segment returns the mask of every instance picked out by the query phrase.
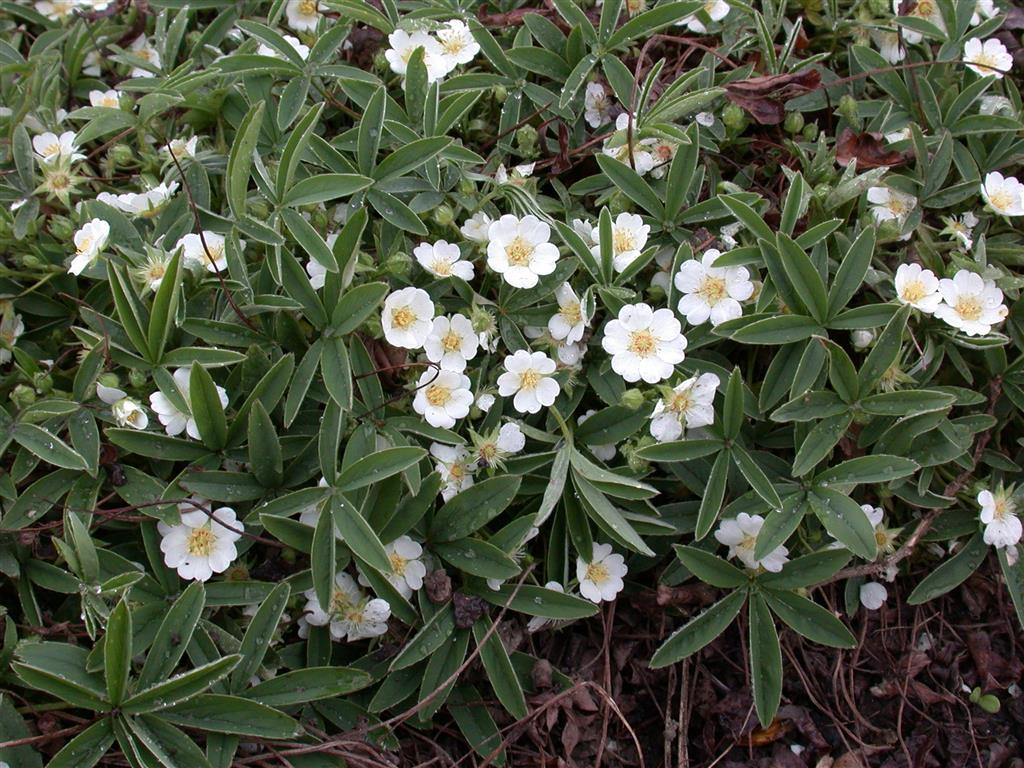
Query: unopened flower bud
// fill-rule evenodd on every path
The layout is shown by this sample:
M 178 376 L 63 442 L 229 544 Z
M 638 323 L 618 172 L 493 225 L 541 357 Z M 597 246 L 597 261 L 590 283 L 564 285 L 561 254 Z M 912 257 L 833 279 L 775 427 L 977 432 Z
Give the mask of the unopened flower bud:
M 134 388 L 140 388 L 146 384 L 146 374 L 142 371 L 134 368 L 129 370 L 129 383 Z
M 784 127 L 786 131 L 792 134 L 797 134 L 803 130 L 805 123 L 802 113 L 798 112 L 790 112 L 786 117 L 784 124 Z
M 99 375 L 97 379 L 97 383 L 109 388 L 120 388 L 120 381 L 117 374 L 110 372 L 106 372 Z
M 507 89 L 502 85 L 498 85 L 493 88 L 492 92 L 496 102 L 500 103 L 504 103 L 507 98 L 508 94 Z
M 859 123 L 858 103 L 854 97 L 848 94 L 844 94 L 840 100 L 838 110 L 840 114 L 849 122 L 855 124 Z
M 19 409 L 25 408 L 34 403 L 36 399 L 36 392 L 30 387 L 23 384 L 18 384 L 12 391 L 10 395 L 11 402 Z
M 443 204 L 434 209 L 432 216 L 435 222 L 442 227 L 450 226 L 454 222 L 455 216 L 451 207 L 447 204 Z
M 33 376 L 33 385 L 38 393 L 45 396 L 51 392 L 53 387 L 53 380 L 49 373 L 40 371 Z
M 50 233 L 58 240 L 67 241 L 73 237 L 76 227 L 69 218 L 59 215 L 54 215 L 49 218 L 48 225 Z
M 535 155 L 537 150 L 538 132 L 532 125 L 525 125 L 516 130 L 516 143 L 521 153 L 526 156 L 531 157 Z
M 869 0 L 868 7 L 876 18 L 883 18 L 889 16 L 891 12 L 891 5 L 889 0 Z
M 125 144 L 117 144 L 109 150 L 108 155 L 115 166 L 125 166 L 130 164 L 135 160 L 132 148 Z
M 722 117 L 723 124 L 730 130 L 734 132 L 739 132 L 745 127 L 746 117 L 742 108 L 736 104 L 730 103 L 723 108 Z
M 875 333 L 871 330 L 855 330 L 851 332 L 851 341 L 855 349 L 862 350 L 871 345 L 875 338 Z
M 630 388 L 623 393 L 620 399 L 620 404 L 632 410 L 638 410 L 643 404 L 645 399 L 643 393 L 638 389 L 634 388 Z
M 814 141 L 818 138 L 819 128 L 816 123 L 807 123 L 802 130 L 802 137 L 808 141 Z

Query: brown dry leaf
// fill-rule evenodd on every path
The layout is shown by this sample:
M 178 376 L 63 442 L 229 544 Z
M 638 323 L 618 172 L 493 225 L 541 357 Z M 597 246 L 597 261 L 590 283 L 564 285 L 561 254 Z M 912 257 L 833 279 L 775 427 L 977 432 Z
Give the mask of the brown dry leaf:
M 763 746 L 771 743 L 782 737 L 789 730 L 789 726 L 784 720 L 776 719 L 766 728 L 759 728 L 750 733 L 746 740 L 747 743 L 752 746 Z
M 832 764 L 832 768 L 866 768 L 865 764 L 859 755 L 854 752 L 848 752 L 841 756 Z
M 855 159 L 858 170 L 863 170 L 881 167 L 890 167 L 905 164 L 910 159 L 907 154 L 890 150 L 884 148 L 881 134 L 868 132 L 856 133 L 845 127 L 837 139 L 836 148 L 836 161 L 840 166 L 845 167 Z
M 782 123 L 785 118 L 784 102 L 796 97 L 815 90 L 820 86 L 820 74 L 814 70 L 806 70 L 798 73 L 762 76 L 734 82 L 726 85 L 727 96 L 731 101 L 744 109 L 760 124 L 771 125 Z

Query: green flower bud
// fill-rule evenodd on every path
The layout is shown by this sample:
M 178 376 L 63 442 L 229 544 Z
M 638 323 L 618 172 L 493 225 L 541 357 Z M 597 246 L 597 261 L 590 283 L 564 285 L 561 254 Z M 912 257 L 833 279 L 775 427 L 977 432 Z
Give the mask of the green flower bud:
M 137 389 L 143 387 L 147 380 L 147 376 L 143 371 L 136 369 L 131 369 L 129 372 L 129 382 L 132 387 Z
M 311 219 L 311 223 L 314 228 L 321 232 L 326 231 L 329 226 L 331 218 L 327 210 L 322 208 L 318 208 L 312 212 Z
M 734 132 L 739 132 L 745 127 L 746 121 L 746 116 L 744 110 L 736 104 L 730 103 L 723 109 L 722 116 L 723 124 L 729 129 Z
M 840 114 L 849 122 L 855 124 L 859 124 L 859 118 L 857 100 L 852 96 L 846 93 L 840 100 L 838 110 Z
M 71 240 L 76 228 L 74 224 L 69 218 L 59 215 L 54 215 L 49 218 L 48 224 L 50 233 L 59 241 L 66 241 Z
M 38 393 L 45 396 L 49 394 L 53 388 L 53 380 L 49 373 L 40 371 L 33 376 L 33 385 Z
M 397 253 L 390 258 L 383 267 L 388 274 L 395 276 L 403 276 L 409 274 L 412 266 L 412 260 L 407 254 Z
M 504 103 L 508 96 L 507 89 L 503 85 L 498 85 L 493 88 L 492 94 L 496 102 L 500 103 Z
M 126 166 L 132 163 L 135 159 L 134 152 L 128 145 L 122 144 L 117 144 L 109 150 L 108 156 L 115 166 Z
M 888 17 L 891 13 L 891 3 L 887 0 L 869 0 L 868 7 L 874 16 L 880 18 Z
M 454 212 L 450 206 L 446 204 L 443 204 L 434 209 L 432 216 L 433 219 L 439 226 L 446 227 L 450 225 L 454 222 L 455 216 Z
M 786 131 L 792 134 L 797 134 L 803 130 L 805 123 L 802 113 L 798 112 L 790 112 L 786 117 L 784 124 L 784 127 Z
M 529 157 L 534 157 L 537 151 L 538 132 L 532 125 L 525 125 L 516 130 L 516 140 L 517 146 L 523 154 Z
M 386 58 L 384 49 L 380 48 L 374 56 L 372 64 L 373 70 L 379 73 L 386 73 L 390 71 L 390 65 Z
M 253 218 L 259 221 L 266 221 L 270 215 L 270 207 L 262 200 L 256 200 L 249 203 L 248 208 Z
M 471 196 L 475 194 L 476 190 L 476 186 L 473 181 L 463 176 L 459 183 L 459 193 L 466 196 Z
M 21 267 L 29 270 L 38 269 L 44 266 L 44 263 L 35 255 L 26 253 L 17 258 L 17 260 Z
M 36 392 L 30 387 L 23 384 L 18 384 L 13 390 L 10 395 L 10 400 L 17 408 L 22 409 L 27 407 L 35 402 L 36 398 Z
M 809 123 L 804 126 L 802 133 L 803 138 L 808 141 L 814 141 L 818 138 L 819 128 L 816 123 Z
M 649 467 L 649 463 L 637 455 L 637 451 L 642 448 L 654 444 L 655 442 L 654 438 L 648 435 L 639 438 L 635 443 L 631 442 L 623 444 L 620 448 L 623 455 L 630 469 L 636 472 L 645 472 Z
M 643 404 L 645 399 L 643 392 L 635 388 L 625 390 L 620 399 L 620 404 L 632 410 L 638 410 Z
M 97 383 L 109 388 L 120 388 L 120 381 L 117 374 L 110 372 L 101 373 L 97 378 Z

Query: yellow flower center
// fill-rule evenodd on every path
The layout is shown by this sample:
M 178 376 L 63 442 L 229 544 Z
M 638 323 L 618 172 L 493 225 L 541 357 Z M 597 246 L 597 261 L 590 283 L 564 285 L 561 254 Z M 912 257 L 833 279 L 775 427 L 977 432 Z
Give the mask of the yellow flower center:
M 902 218 L 904 216 L 910 211 L 910 206 L 901 198 L 893 196 L 889 200 L 886 205 L 890 211 L 894 216 Z
M 610 578 L 610 574 L 606 566 L 600 562 L 587 564 L 585 575 L 585 579 L 594 583 L 600 584 L 606 581 Z
M 153 262 L 147 267 L 145 275 L 147 279 L 151 281 L 162 279 L 166 273 L 166 265 L 162 262 Z
M 415 313 L 407 306 L 403 306 L 392 311 L 392 325 L 399 330 L 407 330 L 417 319 Z
M 152 51 L 148 47 L 144 47 L 135 51 L 134 50 L 135 55 L 141 59 L 148 62 L 152 59 Z
M 77 248 L 77 252 L 79 255 L 87 253 L 91 249 L 92 245 L 92 238 L 88 236 L 84 236 Z
M 431 406 L 437 408 L 442 407 L 447 404 L 450 399 L 453 391 L 448 387 L 438 384 L 432 384 L 427 387 L 425 395 L 428 402 Z
M 129 413 L 127 417 L 127 422 L 133 425 L 141 425 L 144 415 L 142 411 L 133 409 Z
M 671 411 L 677 414 L 682 414 L 688 411 L 692 404 L 692 401 L 689 390 L 682 392 L 673 394 L 668 402 L 667 410 Z
M 931 0 L 919 0 L 912 14 L 921 18 L 929 18 L 935 14 L 935 7 Z
M 993 512 L 994 519 L 1002 520 L 1013 515 L 1014 513 L 1014 506 L 1005 498 L 1000 497 L 995 499 L 995 502 Z
M 309 16 L 313 15 L 317 13 L 317 4 L 316 0 L 301 0 L 298 7 L 299 11 L 302 15 Z
M 719 277 L 707 276 L 704 279 L 697 293 L 705 300 L 707 304 L 713 306 L 729 296 L 728 295 L 725 279 Z
M 465 477 L 466 471 L 465 465 L 461 462 L 453 462 L 448 468 L 449 479 L 460 483 Z
M 904 285 L 902 298 L 907 302 L 912 303 L 918 301 L 925 297 L 927 293 L 926 289 L 921 281 L 914 281 Z
M 635 331 L 630 334 L 630 338 L 628 346 L 628 350 L 640 357 L 646 358 L 654 354 L 657 344 L 656 340 L 652 333 L 648 330 Z
M 573 303 L 560 306 L 559 313 L 564 320 L 572 327 L 582 321 L 582 315 L 580 305 L 574 301 Z
M 522 238 L 517 236 L 505 248 L 506 256 L 510 265 L 520 267 L 528 265 L 534 250 L 534 246 Z
M 188 536 L 186 544 L 186 549 L 191 556 L 208 557 L 213 551 L 217 540 L 211 529 L 207 526 L 192 529 Z
M 613 233 L 613 241 L 614 251 L 619 254 L 637 249 L 637 242 L 636 233 L 630 229 L 616 227 Z
M 460 34 L 449 32 L 438 36 L 442 48 L 448 55 L 455 55 L 461 52 L 465 47 L 465 42 Z
M 995 210 L 1000 211 L 1009 209 L 1013 207 L 1016 201 L 1014 195 L 1002 189 L 989 196 L 989 200 L 991 205 Z
M 45 147 L 43 153 L 43 157 L 50 158 L 56 155 L 60 154 L 61 150 L 59 143 L 54 142 L 50 144 Z
M 56 173 L 48 176 L 48 184 L 51 190 L 58 191 L 66 190 L 71 186 L 69 177 L 63 173 Z
M 332 594 L 329 612 L 334 615 L 339 615 L 344 613 L 351 607 L 352 603 L 347 592 L 340 589 L 335 589 Z
M 203 250 L 203 256 L 209 264 L 213 265 L 220 260 L 223 254 L 224 250 L 223 244 L 217 243 L 207 243 L 205 248 Z
M 458 333 L 453 330 L 449 330 L 442 339 L 442 349 L 446 352 L 454 352 L 461 349 L 462 342 L 462 338 Z
M 629 15 L 634 16 L 646 8 L 646 0 L 626 0 L 626 8 Z
M 970 296 L 965 296 L 958 299 L 955 309 L 958 315 L 965 320 L 970 321 L 976 321 L 981 317 L 983 309 L 981 302 L 976 297 Z
M 535 388 L 541 379 L 542 377 L 540 373 L 533 369 L 529 369 L 519 374 L 520 389 L 525 390 L 530 390 Z
M 490 442 L 481 445 L 478 452 L 481 459 L 488 463 L 497 456 L 497 448 L 495 443 Z
M 409 561 L 396 553 L 392 553 L 389 557 L 392 570 L 396 576 L 404 577 L 406 570 Z
M 451 265 L 449 261 L 442 259 L 437 259 L 431 263 L 431 271 L 440 276 L 449 276 L 452 272 Z

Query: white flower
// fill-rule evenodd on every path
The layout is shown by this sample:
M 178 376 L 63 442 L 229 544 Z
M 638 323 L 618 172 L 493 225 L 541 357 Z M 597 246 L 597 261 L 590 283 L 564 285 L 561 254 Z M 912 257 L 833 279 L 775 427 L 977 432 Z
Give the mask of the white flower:
M 587 446 L 592 454 L 599 459 L 606 462 L 611 461 L 615 456 L 617 450 L 615 444 L 602 444 L 598 445 L 589 445 Z M 589 409 L 577 418 L 577 423 L 582 424 L 597 412 L 593 409 Z
M 983 19 L 988 19 L 994 17 L 998 12 L 993 0 L 976 0 L 975 7 L 970 23 L 973 26 L 980 24 Z
M 19 337 L 24 333 L 25 327 L 22 317 L 11 310 L 9 302 L 4 302 L 6 306 L 0 319 L 0 342 L 4 342 L 0 348 L 0 364 L 5 364 L 12 359 L 12 350 Z
M 998 548 L 1014 547 L 1022 539 L 1022 523 L 1016 512 L 1015 503 L 1001 490 L 995 494 L 989 490 L 982 490 L 976 498 L 981 507 L 980 520 L 985 526 L 983 537 L 986 544 L 992 545 Z
M 886 601 L 888 597 L 888 593 L 886 588 L 883 584 L 876 582 L 868 582 L 861 585 L 859 592 L 859 599 L 861 603 L 866 609 L 874 611 L 879 609 Z
M 148 63 L 155 69 L 159 71 L 161 67 L 161 60 L 159 52 L 156 48 L 151 45 L 145 35 L 140 35 L 132 44 L 130 48 L 130 53 Z M 146 78 L 153 77 L 154 73 L 148 69 L 143 67 L 133 67 L 130 73 L 130 77 L 135 78 Z
M 715 394 L 720 384 L 720 378 L 715 373 L 705 373 L 688 379 L 677 385 L 667 397 L 660 399 L 653 410 L 650 431 L 651 435 L 659 442 L 668 442 L 681 439 L 686 429 L 693 429 L 714 424 L 714 410 L 713 405 Z
M 865 514 L 874 531 L 876 546 L 880 552 L 891 553 L 895 551 L 895 541 L 901 529 L 887 529 L 884 524 L 884 510 L 880 507 L 875 507 L 869 504 L 862 504 L 861 509 Z M 837 543 L 840 548 L 842 545 Z
M 586 122 L 593 128 L 598 128 L 611 120 L 612 116 L 613 103 L 605 88 L 599 83 L 591 82 L 587 84 L 584 97 L 585 117 Z
M 632 129 L 633 137 L 632 147 L 630 146 L 628 126 L 630 119 L 629 113 L 620 113 L 616 119 L 616 134 L 606 140 L 602 148 L 603 154 L 610 156 L 627 165 L 631 165 L 638 174 L 644 175 L 653 169 L 657 161 L 649 150 L 636 140 L 638 130 L 634 120 Z
M 283 35 L 283 40 L 289 44 L 303 61 L 307 60 L 310 52 L 310 48 L 302 43 L 298 38 L 290 35 Z M 257 55 L 279 58 L 283 58 L 281 54 L 275 49 L 261 42 L 257 50 Z
M 207 271 L 215 274 L 227 270 L 227 260 L 224 236 L 205 230 L 202 235 L 191 233 L 184 235 L 176 244 L 175 249 L 181 248 L 183 263 L 190 268 L 205 267 Z
M 555 362 L 542 352 L 531 352 L 524 350 L 517 350 L 514 354 L 505 357 L 504 364 L 506 372 L 501 374 L 497 380 L 500 396 L 505 397 L 514 396 L 513 403 L 515 409 L 521 413 L 538 413 L 542 407 L 549 407 L 554 403 L 560 391 L 560 384 L 551 376 L 556 368 Z
M 146 260 L 142 266 L 133 268 L 132 272 L 141 283 L 152 292 L 156 292 L 159 288 L 170 264 L 170 254 L 158 249 L 153 248 L 148 250 Z
M 367 597 L 348 573 L 340 572 L 336 575 L 329 606 L 320 606 L 314 590 L 306 591 L 305 621 L 312 626 L 328 626 L 332 638 L 337 641 L 347 640 L 351 642 L 383 635 L 387 630 L 387 620 L 391 617 L 390 605 L 384 599 Z
M 964 251 L 970 251 L 973 245 L 973 229 L 978 223 L 978 219 L 972 212 L 968 211 L 961 216 L 954 215 L 941 218 L 946 226 L 941 233 L 953 237 L 960 245 Z
M 148 416 L 140 405 L 123 391 L 113 387 L 107 387 L 101 383 L 97 383 L 97 396 L 105 403 L 111 406 L 111 411 L 117 425 L 121 427 L 129 427 L 139 430 L 145 430 L 148 425 Z
M 705 251 L 700 261 L 694 259 L 684 262 L 674 279 L 675 287 L 684 294 L 678 303 L 678 310 L 691 325 L 700 325 L 710 320 L 712 326 L 740 317 L 742 313 L 740 302 L 748 299 L 753 295 L 754 287 L 746 267 L 713 267 L 714 263 L 722 255 L 716 248 Z
M 500 428 L 496 444 L 499 453 L 505 455 L 512 455 L 518 453 L 524 449 L 526 440 L 525 436 L 518 424 L 512 422 L 508 422 Z
M 460 250 L 458 245 L 449 243 L 443 239 L 433 244 L 422 243 L 414 249 L 414 255 L 419 264 L 432 275 L 442 278 L 454 276 L 467 281 L 472 280 L 474 273 L 474 267 L 472 262 L 462 259 Z
M 203 509 L 196 509 L 193 504 L 187 502 L 179 505 L 181 524 L 172 526 L 162 522 L 158 522 L 158 529 L 162 537 L 160 545 L 167 566 L 176 570 L 179 576 L 185 579 L 207 581 L 213 574 L 225 572 L 237 556 L 236 542 L 241 536 L 242 523 L 237 520 L 235 511 L 229 507 L 221 507 L 213 510 L 209 516 Z M 207 503 L 196 500 L 205 507 Z
M 305 268 L 310 280 L 310 283 L 314 290 L 318 290 L 324 287 L 328 271 L 326 267 L 322 265 L 314 259 L 310 259 Z
M 558 624 L 559 620 L 545 617 L 535 616 L 530 619 L 527 624 L 527 632 L 532 634 L 547 628 L 552 627 Z M 544 584 L 544 588 L 550 590 L 564 593 L 564 587 L 558 582 L 554 581 L 550 581 Z
M 1003 43 L 997 39 L 992 38 L 983 42 L 978 38 L 971 38 L 965 42 L 963 57 L 967 67 L 980 76 L 993 76 L 999 80 L 1012 68 L 1013 58 Z
M 413 404 L 414 410 L 425 418 L 432 427 L 451 428 L 456 424 L 457 420 L 467 416 L 473 401 L 470 379 L 462 373 L 452 370 L 436 370 L 431 368 L 423 372 L 419 380 Z
M 612 546 L 608 544 L 600 544 L 595 542 L 589 562 L 581 556 L 577 558 L 577 576 L 581 595 L 592 602 L 612 601 L 624 586 L 623 578 L 628 571 L 623 556 L 612 551 Z
M 889 220 L 894 220 L 901 226 L 917 204 L 917 199 L 911 195 L 886 187 L 875 186 L 868 189 L 867 196 L 868 202 L 872 204 L 872 214 L 877 225 Z
M 72 16 L 78 4 L 77 0 L 37 0 L 35 7 L 36 11 L 47 18 L 52 21 L 61 22 Z
M 909 125 L 897 130 L 886 133 L 884 137 L 887 143 L 896 143 L 901 141 L 910 140 L 912 137 L 912 131 Z
M 904 42 L 909 41 L 909 37 L 916 34 L 911 30 L 905 29 L 901 34 L 893 31 L 872 29 L 870 35 L 882 57 L 890 64 L 897 64 L 905 58 L 907 52 Z
M 612 226 L 613 256 L 613 266 L 616 272 L 622 272 L 636 259 L 640 256 L 643 249 L 646 244 L 650 230 L 650 226 L 644 224 L 642 219 L 639 215 L 627 213 L 619 213 Z M 592 229 L 591 238 L 594 244 L 591 249 L 594 257 L 600 259 L 600 230 L 599 226 Z
M 998 214 L 1009 216 L 1019 216 L 1024 215 L 1024 185 L 1015 177 L 1004 177 L 1000 172 L 991 172 L 986 175 L 981 188 L 981 195 L 990 208 Z
M 983 115 L 1005 114 L 1007 116 L 1013 116 L 1014 112 L 1013 104 L 1008 98 L 998 95 L 987 94 L 981 97 L 979 105 L 979 113 Z
M 525 182 L 533 173 L 536 163 L 529 163 L 514 166 L 510 175 L 503 163 L 500 163 L 495 172 L 495 182 L 499 184 L 512 184 L 518 186 L 522 186 Z
M 460 492 L 474 485 L 470 454 L 464 445 L 449 446 L 438 443 L 432 443 L 429 450 L 431 455 L 436 459 L 435 468 L 440 474 L 443 483 L 442 492 L 443 501 L 447 501 Z
M 57 135 L 51 132 L 46 132 L 33 137 L 32 144 L 38 160 L 42 165 L 49 165 L 65 161 L 74 162 L 85 158 L 85 155 L 76 151 L 76 134 L 70 130 Z
M 492 432 L 485 439 L 474 433 L 475 454 L 477 463 L 480 468 L 495 467 L 502 467 L 504 458 L 521 452 L 525 448 L 526 438 L 519 425 L 513 422 L 506 422 L 500 429 Z
M 623 306 L 616 319 L 611 320 L 606 326 L 602 346 L 612 357 L 611 368 L 628 382 L 635 382 L 641 379 L 650 384 L 656 383 L 672 375 L 675 365 L 682 362 L 687 342 L 681 331 L 681 325 L 669 309 L 654 310 L 644 303 Z
M 652 138 L 642 140 L 641 144 L 646 147 L 651 154 L 654 164 L 651 170 L 651 177 L 658 179 L 663 178 L 666 173 L 678 147 L 678 143 L 670 140 L 659 138 Z
M 434 82 L 442 77 L 450 71 L 449 66 L 442 47 L 438 40 L 423 31 L 416 31 L 411 34 L 399 28 L 389 35 L 388 40 L 391 47 L 385 51 L 385 58 L 389 63 L 392 71 L 404 77 L 406 75 L 408 63 L 415 51 L 421 47 L 424 51 L 424 64 L 427 70 L 428 82 Z
M 82 226 L 73 236 L 76 251 L 68 270 L 70 274 L 78 275 L 95 261 L 108 242 L 110 231 L 110 224 L 102 219 L 94 218 Z
M 993 325 L 1001 322 L 1009 313 L 1003 302 L 1003 294 L 993 281 L 984 279 L 978 274 L 965 270 L 959 270 L 952 279 L 941 279 L 938 286 L 944 302 L 934 311 L 935 316 L 970 336 L 985 335 L 991 331 Z
M 723 0 L 705 0 L 702 10 L 705 12 L 712 22 L 716 22 L 720 21 L 726 17 L 730 10 L 729 4 Z M 675 23 L 676 26 L 686 25 L 689 30 L 698 34 L 705 34 L 707 30 L 705 26 L 696 13 Z
M 158 185 L 142 193 L 126 193 L 115 195 L 103 191 L 97 196 L 97 200 L 130 215 L 150 218 L 156 215 L 172 197 L 178 188 L 178 182 L 167 184 L 162 182 Z
M 391 565 L 391 571 L 384 574 L 385 578 L 393 585 L 400 594 L 407 599 L 416 591 L 422 588 L 427 569 L 422 560 L 423 548 L 420 544 L 407 535 L 403 535 L 394 541 L 384 546 Z M 364 586 L 371 586 L 360 572 L 359 583 Z
M 488 393 L 481 393 L 476 399 L 475 404 L 482 412 L 487 413 L 494 404 L 496 400 L 495 395 Z
M 764 518 L 759 515 L 750 515 L 740 512 L 734 520 L 722 520 L 714 535 L 719 542 L 729 547 L 728 556 L 738 558 L 748 569 L 755 570 L 759 568 L 772 572 L 779 572 L 788 560 L 788 549 L 782 544 L 760 560 L 753 558 L 757 537 L 764 523 Z
M 442 57 L 446 60 L 447 70 L 452 71 L 457 65 L 470 63 L 480 51 L 480 47 L 465 22 L 454 18 L 436 32 L 437 39 L 440 45 Z
M 863 350 L 870 346 L 876 337 L 875 332 L 871 330 L 862 329 L 853 331 L 850 333 L 852 346 L 857 350 Z
M 695 117 L 695 121 L 702 127 L 712 127 L 715 122 L 715 116 L 712 112 L 699 112 Z
M 111 89 L 106 91 L 96 90 L 91 90 L 88 95 L 91 107 L 102 107 L 120 109 L 120 94 L 115 90 Z
M 479 344 L 477 335 L 470 320 L 461 314 L 456 314 L 449 318 L 441 316 L 433 319 L 431 330 L 423 345 L 428 360 L 437 364 L 443 369 L 459 372 L 465 371 L 467 361 L 475 357 Z
M 321 15 L 318 9 L 317 0 L 288 0 L 285 11 L 288 27 L 299 32 L 313 32 L 317 28 Z
M 193 136 L 187 140 L 179 139 L 174 139 L 169 142 L 169 150 L 167 146 L 162 149 L 163 153 L 172 155 L 179 160 L 186 158 L 195 158 L 198 140 L 198 136 Z
M 575 217 L 572 221 L 572 228 L 577 235 L 582 239 L 587 246 L 592 248 L 596 243 L 593 234 L 594 227 L 592 223 L 586 220 Z
M 569 283 L 564 283 L 555 290 L 555 296 L 559 306 L 559 311 L 548 320 L 548 330 L 552 338 L 570 345 L 579 342 L 582 338 L 589 320 L 585 304 L 575 293 Z
M 191 414 L 180 410 L 171 399 L 161 392 L 157 391 L 150 395 L 150 407 L 155 412 L 168 435 L 175 436 L 185 431 L 188 436 L 194 439 L 199 439 L 200 435 L 197 424 Z M 174 371 L 173 378 L 182 400 L 188 408 L 190 401 L 190 369 L 180 368 Z M 228 399 L 226 390 L 217 384 L 216 389 L 222 408 L 227 407 Z
M 559 257 L 558 248 L 550 242 L 550 227 L 531 214 L 520 219 L 507 213 L 491 224 L 488 232 L 487 261 L 489 267 L 502 275 L 507 283 L 518 288 L 532 288 L 538 284 L 539 276 L 553 273 Z
M 435 307 L 428 293 L 420 288 L 408 287 L 391 293 L 385 301 L 381 316 L 382 327 L 387 341 L 394 346 L 410 349 L 421 348 L 432 329 Z
M 939 280 L 931 270 L 923 269 L 920 264 L 904 264 L 899 265 L 894 280 L 897 297 L 900 302 L 907 304 L 928 314 L 933 313 L 943 298 L 939 292 Z
M 489 215 L 482 211 L 479 211 L 471 216 L 462 226 L 460 230 L 464 237 L 472 241 L 480 243 L 487 243 L 489 238 L 488 233 L 492 220 Z

